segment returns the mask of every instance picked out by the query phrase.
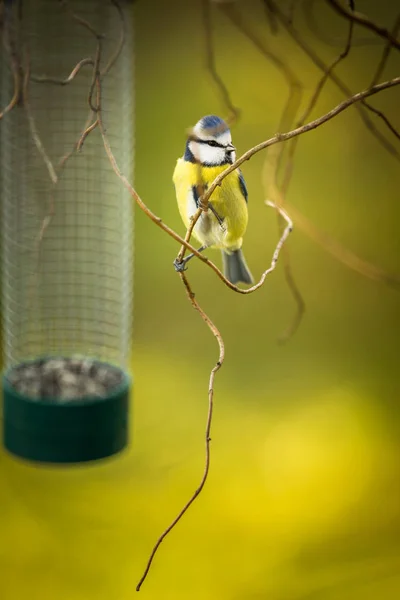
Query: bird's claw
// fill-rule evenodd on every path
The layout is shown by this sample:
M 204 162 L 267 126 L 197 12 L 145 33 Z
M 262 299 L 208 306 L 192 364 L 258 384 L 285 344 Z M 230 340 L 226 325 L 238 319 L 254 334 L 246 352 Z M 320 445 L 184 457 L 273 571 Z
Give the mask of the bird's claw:
M 187 269 L 185 261 L 179 261 L 178 258 L 176 258 L 173 263 L 174 267 L 176 272 L 183 272 L 187 270 Z

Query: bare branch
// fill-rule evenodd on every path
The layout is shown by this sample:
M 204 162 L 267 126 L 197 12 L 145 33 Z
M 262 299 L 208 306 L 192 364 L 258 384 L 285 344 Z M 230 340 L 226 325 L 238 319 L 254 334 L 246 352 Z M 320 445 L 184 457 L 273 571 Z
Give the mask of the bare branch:
M 220 332 L 198 303 L 186 277 L 184 273 L 179 273 L 182 281 L 186 289 L 187 295 L 192 305 L 199 313 L 202 319 L 207 325 L 216 339 L 219 347 L 219 357 L 217 362 L 211 371 L 210 375 L 208 391 L 208 412 L 205 433 L 205 463 L 203 475 L 199 485 L 193 494 L 175 518 L 158 539 L 152 550 L 143 574 L 135 590 L 139 591 L 148 574 L 157 550 L 166 537 L 181 519 L 202 491 L 207 480 L 210 464 L 210 454 L 211 430 L 213 410 L 214 382 L 216 373 L 221 367 L 224 361 L 225 355 L 224 343 Z
M 51 180 L 54 185 L 59 181 L 53 165 L 44 147 L 36 127 L 36 124 L 32 112 L 29 100 L 29 96 L 28 92 L 30 75 L 30 61 L 28 53 L 26 51 L 26 63 L 23 87 L 23 101 L 32 138 L 38 151 L 42 158 L 46 166 Z
M 107 74 L 118 59 L 121 53 L 125 43 L 126 36 L 124 15 L 120 5 L 117 0 L 110 0 L 112 4 L 116 7 L 119 17 L 121 26 L 120 37 L 117 47 L 115 51 L 104 68 L 101 72 L 101 77 Z
M 17 105 L 20 95 L 20 80 L 19 75 L 17 70 L 13 68 L 14 91 L 12 97 L 8 104 L 4 108 L 4 109 L 0 111 L 0 120 Z
M 70 8 L 69 4 L 69 0 L 60 0 L 60 5 L 67 10 L 70 14 L 73 20 L 74 20 L 79 24 L 88 30 L 98 41 L 104 37 L 103 35 L 99 34 L 93 26 L 85 19 L 76 13 Z
M 295 301 L 296 307 L 296 312 L 292 321 L 283 333 L 277 340 L 281 343 L 285 343 L 294 335 L 301 323 L 305 310 L 305 302 L 293 276 L 289 259 L 288 251 L 286 248 L 283 256 L 285 279 Z M 311 113 L 316 104 L 325 84 L 336 65 L 347 57 L 351 47 L 353 30 L 353 23 L 350 23 L 349 31 L 345 48 L 332 63 L 328 68 L 318 83 L 314 92 L 302 116 L 297 123 L 298 127 L 303 125 Z M 285 201 L 290 179 L 293 171 L 294 159 L 294 155 L 299 137 L 295 137 L 289 142 L 289 151 L 280 193 L 278 187 L 277 169 L 274 170 L 272 177 L 273 184 L 271 188 L 274 193 L 274 200 L 279 203 L 281 197 L 281 202 Z
M 285 280 L 295 302 L 296 310 L 293 319 L 286 328 L 283 333 L 280 334 L 277 341 L 281 344 L 288 342 L 294 335 L 301 324 L 306 308 L 304 299 L 294 278 L 289 260 L 287 247 L 283 247 L 283 260 Z
M 233 5 L 223 5 L 219 7 L 237 28 L 274 67 L 278 69 L 286 81 L 289 91 L 279 122 L 278 130 L 290 129 L 301 102 L 302 91 L 302 85 L 295 72 L 286 61 L 268 47 L 264 38 L 259 36 L 247 22 Z M 283 158 L 285 146 L 281 144 L 270 148 L 266 157 L 263 170 L 263 181 L 266 195 L 279 205 L 280 199 L 275 193 L 277 175 Z M 283 254 L 283 263 L 285 279 L 297 306 L 296 313 L 294 320 L 299 323 L 304 311 L 304 302 L 296 285 L 291 269 L 288 248 Z M 267 14 L 274 15 L 274 6 L 268 1 Z M 280 235 L 282 235 L 282 220 L 278 214 L 278 223 Z M 298 325 L 287 328 L 294 331 Z
M 90 110 L 86 121 L 81 134 L 79 138 L 74 145 L 72 149 L 65 154 L 58 162 L 58 168 L 59 172 L 64 168 L 67 162 L 76 151 L 81 151 L 84 143 L 87 137 L 98 125 L 98 121 L 97 117 L 93 122 L 93 116 L 94 114 L 92 110 Z
M 139 591 L 150 570 L 153 560 L 158 549 L 165 538 L 181 519 L 201 492 L 206 482 L 209 470 L 210 458 L 210 434 L 212 418 L 214 386 L 214 378 L 216 373 L 222 365 L 225 356 L 223 339 L 219 331 L 199 305 L 184 273 L 180 272 L 179 274 L 185 286 L 189 298 L 193 306 L 200 314 L 218 341 L 220 352 L 218 361 L 212 370 L 210 375 L 209 388 L 209 405 L 205 436 L 206 450 L 205 469 L 200 484 L 191 497 L 172 522 L 158 539 L 151 553 L 144 572 L 136 588 Z M 264 273 L 259 284 L 253 287 L 256 289 L 264 283 L 266 277 L 275 269 L 282 247 L 293 228 L 292 221 L 285 212 L 270 201 L 266 201 L 266 204 L 276 209 L 280 214 L 284 216 L 287 222 L 287 226 L 278 242 L 272 257 L 270 268 Z
M 312 112 L 328 79 L 337 65 L 347 57 L 350 51 L 352 43 L 354 25 L 351 21 L 350 24 L 346 44 L 344 50 L 335 58 L 318 83 L 312 96 L 303 114 L 297 123 L 297 127 L 301 127 L 306 121 Z M 293 162 L 296 149 L 299 138 L 297 137 L 292 139 L 289 145 L 289 152 L 282 185 L 282 194 L 285 198 L 293 171 Z
M 264 149 L 277 143 L 283 142 L 317 128 L 342 112 L 349 107 L 367 97 L 400 84 L 400 76 L 384 82 L 383 82 L 352 96 L 339 104 L 327 113 L 311 122 L 286 133 L 280 133 L 248 150 L 231 165 L 219 175 L 215 179 L 206 191 L 205 196 L 209 199 L 214 191 L 222 182 L 225 177 L 254 155 Z
M 367 101 L 363 101 L 363 103 L 371 112 L 375 113 L 378 117 L 382 119 L 390 131 L 400 140 L 400 134 L 392 124 L 390 121 L 383 112 L 379 110 L 374 107 L 369 103 Z
M 191 219 L 191 221 L 188 229 L 185 235 L 185 242 L 189 242 L 193 232 L 195 226 L 200 216 L 203 211 L 203 207 L 199 207 L 196 212 Z M 182 262 L 183 259 L 185 254 L 186 249 L 186 245 L 182 245 L 179 252 L 177 256 L 177 261 L 178 263 Z
M 76 149 L 78 152 L 82 150 L 83 145 L 87 137 L 98 125 L 98 119 L 94 120 L 91 124 L 85 125 L 84 129 L 76 145 Z
M 303 0 L 301 3 L 303 15 L 304 15 L 307 26 L 317 39 L 330 46 L 335 47 L 343 47 L 343 40 L 338 37 L 329 36 L 329 22 L 327 23 L 327 32 L 321 32 L 316 20 L 314 13 L 314 8 L 317 3 L 320 7 L 323 4 L 318 0 Z M 358 46 L 368 46 L 381 44 L 381 40 L 377 38 L 366 37 L 364 38 L 353 39 L 352 44 L 353 47 Z
M 223 102 L 227 106 L 229 113 L 225 120 L 231 125 L 237 121 L 240 115 L 240 110 L 234 106 L 227 88 L 217 71 L 215 63 L 215 58 L 212 37 L 211 8 L 208 0 L 202 0 L 202 6 L 203 24 L 205 44 L 206 60 L 206 66 L 211 75 L 211 76 L 220 92 Z
M 370 85 L 372 86 L 376 84 L 382 76 L 392 48 L 392 44 L 388 41 L 383 50 L 381 58 L 374 76 L 372 80 Z M 396 37 L 399 31 L 400 27 L 400 13 L 399 13 L 394 24 L 393 28 L 391 33 L 393 37 Z
M 279 3 L 275 0 L 270 0 L 274 5 L 276 14 L 284 27 L 299 46 L 309 57 L 316 66 L 324 72 L 329 68 L 319 57 L 316 53 L 305 41 L 282 10 Z M 389 153 L 400 161 L 400 154 L 397 150 L 375 126 L 366 113 L 366 107 L 362 105 L 355 104 L 355 107 L 367 128 Z M 329 77 L 342 92 L 348 97 L 352 95 L 351 91 L 334 72 L 331 72 Z
M 346 18 L 368 29 L 389 42 L 391 46 L 395 47 L 396 49 L 400 50 L 400 42 L 396 38 L 389 30 L 373 21 L 363 14 L 355 11 L 350 10 L 345 6 L 341 4 L 338 0 L 326 0 L 336 12 Z
M 64 79 L 53 78 L 45 75 L 36 75 L 32 74 L 30 78 L 36 83 L 46 83 L 64 86 L 68 84 L 73 81 L 76 76 L 83 67 L 88 65 L 93 66 L 95 61 L 91 58 L 85 58 L 80 61 L 77 64 L 73 69 L 68 77 Z
M 275 15 L 274 8 L 270 1 L 271 0 L 263 0 L 265 8 L 265 10 L 271 33 L 275 35 L 278 31 L 278 22 Z
M 11 25 L 5 13 L 5 8 L 3 7 L 4 14 L 1 15 L 0 30 L 3 34 L 3 43 L 10 60 L 10 67 L 12 72 L 14 88 L 12 97 L 9 102 L 0 112 L 0 120 L 17 105 L 20 100 L 21 92 L 21 74 L 17 58 L 15 45 L 13 42 L 11 35 Z
M 291 204 L 287 203 L 287 209 L 290 215 L 296 223 L 296 227 L 304 232 L 310 238 L 343 264 L 352 270 L 377 282 L 386 284 L 400 291 L 400 276 L 389 274 L 380 268 L 364 260 L 342 245 L 336 240 L 325 232 L 321 232 L 310 220 Z
M 247 23 L 235 6 L 227 4 L 219 6 L 230 20 L 246 37 L 264 57 L 276 67 L 285 79 L 289 89 L 289 93 L 279 121 L 278 129 L 282 130 L 291 128 L 296 113 L 301 103 L 302 85 L 295 72 L 290 68 L 289 64 L 269 48 L 264 38 L 260 37 Z M 266 158 L 263 170 L 263 179 L 266 195 L 279 205 L 279 197 L 275 195 L 275 183 L 285 148 L 282 143 L 270 149 Z M 286 247 L 283 255 L 284 273 L 287 284 L 297 306 L 297 313 L 295 320 L 304 313 L 304 302 L 294 280 L 291 269 L 288 249 Z M 273 4 L 268 0 L 267 13 L 274 14 Z M 278 214 L 278 222 L 280 235 L 282 235 L 281 219 Z
M 374 85 L 378 82 L 382 75 L 389 57 L 392 47 L 392 46 L 389 40 L 383 50 L 381 58 L 373 78 L 372 79 L 370 86 Z M 379 110 L 374 107 L 369 103 L 367 101 L 363 101 L 363 105 L 367 107 L 371 112 L 375 113 L 378 117 L 382 119 L 390 131 L 400 140 L 400 134 L 393 125 L 383 112 Z M 397 34 L 400 29 L 400 13 L 399 13 L 394 24 L 392 31 L 392 36 L 397 36 Z

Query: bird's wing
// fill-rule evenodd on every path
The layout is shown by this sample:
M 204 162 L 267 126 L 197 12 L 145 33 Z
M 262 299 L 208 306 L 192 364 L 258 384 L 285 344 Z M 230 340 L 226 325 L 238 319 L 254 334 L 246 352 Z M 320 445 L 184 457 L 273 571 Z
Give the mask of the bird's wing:
M 238 170 L 239 174 L 239 183 L 241 191 L 244 197 L 246 202 L 248 202 L 248 193 L 245 181 L 242 173 L 240 169 Z

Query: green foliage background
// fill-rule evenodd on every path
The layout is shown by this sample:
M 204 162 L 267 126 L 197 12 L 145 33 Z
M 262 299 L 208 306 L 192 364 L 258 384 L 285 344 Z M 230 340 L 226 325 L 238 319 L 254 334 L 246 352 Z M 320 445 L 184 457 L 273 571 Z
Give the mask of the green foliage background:
M 210 476 L 204 493 L 160 549 L 152 571 L 140 594 L 148 599 L 289 600 L 392 600 L 400 595 L 399 294 L 349 271 L 296 229 L 289 242 L 294 272 L 308 307 L 303 324 L 289 344 L 280 347 L 276 341 L 294 313 L 293 302 L 285 286 L 281 263 L 261 291 L 247 298 L 230 292 L 207 267 L 193 260 L 188 273 L 198 300 L 220 329 L 226 344 L 226 363 L 217 376 Z M 26 465 L 0 453 L 0 595 L 3 600 L 123 600 L 131 598 L 155 539 L 195 489 L 203 469 L 203 444 L 209 371 L 217 359 L 217 343 L 189 303 L 172 265 L 178 246 L 136 210 L 134 372 L 135 380 L 131 447 L 126 453 L 104 464 L 78 468 L 55 468 Z M 136 5 L 136 188 L 146 203 L 173 228 L 184 233 L 175 202 L 171 178 L 176 159 L 183 153 L 186 129 L 205 113 L 226 114 L 217 91 L 205 69 L 199 2 L 153 0 Z M 300 139 L 289 199 L 315 223 L 365 258 L 393 272 L 399 269 L 399 163 L 382 149 L 351 108 L 330 122 Z M 242 116 L 232 133 L 239 153 L 275 133 L 287 91 L 282 75 L 215 9 L 214 30 L 217 65 Z M 259 154 L 243 167 L 250 194 L 250 220 L 244 248 L 247 260 L 256 278 L 269 263 L 277 238 L 275 214 L 264 206 L 261 172 L 265 154 Z M 320 74 L 283 31 L 272 40 L 260 2 L 247 1 L 242 8 L 254 25 L 291 62 L 310 95 Z M 355 92 L 367 86 L 379 58 L 381 45 L 356 46 L 337 71 Z M 358 8 L 390 26 L 395 17 L 394 2 L 359 1 Z M 399 91 L 395 88 L 373 99 L 374 104 L 390 113 L 399 128 Z M 321 115 L 344 98 L 330 82 L 313 116 Z M 300 31 L 328 63 L 338 50 L 317 41 L 302 22 Z M 345 36 L 345 25 L 327 9 L 320 13 L 332 35 Z M 394 51 L 384 78 L 397 74 L 400 62 Z

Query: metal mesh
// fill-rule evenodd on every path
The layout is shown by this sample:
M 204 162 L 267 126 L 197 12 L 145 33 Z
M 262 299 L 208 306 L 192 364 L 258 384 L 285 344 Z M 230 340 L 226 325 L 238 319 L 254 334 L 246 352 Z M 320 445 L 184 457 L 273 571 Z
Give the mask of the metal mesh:
M 53 186 L 47 167 L 34 142 L 26 108 L 22 103 L 0 120 L 0 176 L 2 263 L 3 356 L 6 367 L 36 356 L 85 354 L 125 366 L 129 352 L 132 311 L 133 220 L 131 198 L 113 171 L 104 150 L 99 130 L 94 130 L 87 138 L 81 152 L 73 155 L 59 174 L 59 182 Z M 51 0 L 37 0 L 23 3 L 21 39 L 26 40 L 33 77 L 45 75 L 63 80 L 83 57 L 95 57 L 97 41 L 90 31 L 72 19 L 71 14 L 62 3 Z M 56 170 L 60 159 L 73 148 L 80 136 L 89 113 L 88 96 L 93 73 L 92 66 L 86 66 L 69 85 L 60 86 L 29 81 L 29 106 L 36 128 L 47 154 Z M 121 170 L 132 180 L 133 162 L 133 75 L 132 18 L 128 5 L 121 2 L 125 20 L 126 40 L 120 56 L 103 80 L 102 103 L 103 116 L 109 140 Z M 101 69 L 115 51 L 121 38 L 121 20 L 114 4 L 105 0 L 86 0 L 67 4 L 104 36 Z M 6 105 L 14 92 L 7 51 L 3 49 L 1 59 L 0 106 Z M 52 196 L 54 200 L 54 213 L 40 243 L 39 236 L 44 220 L 49 214 Z

